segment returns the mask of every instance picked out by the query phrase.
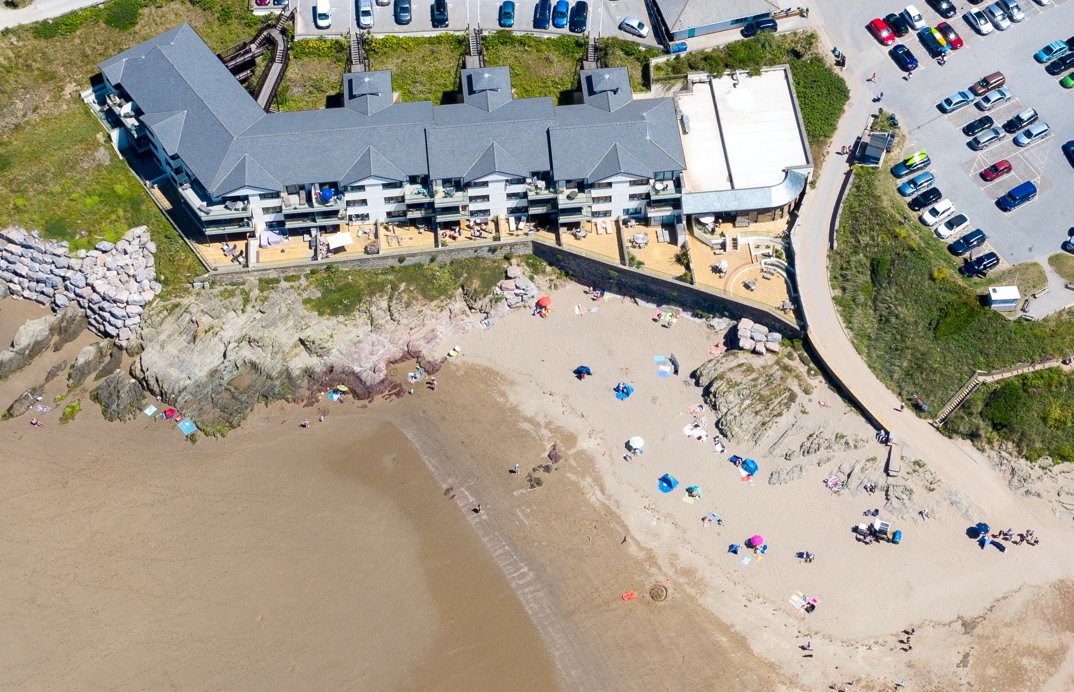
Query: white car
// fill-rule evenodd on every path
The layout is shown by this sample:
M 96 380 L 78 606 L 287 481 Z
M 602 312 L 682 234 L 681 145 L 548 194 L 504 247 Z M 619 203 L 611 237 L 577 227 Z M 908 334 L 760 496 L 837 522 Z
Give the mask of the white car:
M 1012 92 L 1006 88 L 1001 88 L 990 92 L 981 97 L 976 103 L 976 107 L 982 111 L 988 111 L 999 105 L 1005 103 L 1013 98 Z
M 940 223 L 954 212 L 954 208 L 953 203 L 947 198 L 941 200 L 936 204 L 925 211 L 919 217 L 922 224 L 929 227 L 934 227 Z
M 643 22 L 636 18 L 627 16 L 619 25 L 619 29 L 627 33 L 629 33 L 641 38 L 646 38 L 649 33 L 649 28 Z
M 909 5 L 903 11 L 903 17 L 905 18 L 915 31 L 926 28 L 927 24 L 922 15 L 914 5 Z
M 1051 0 L 1035 0 L 1039 5 L 1044 6 L 1051 4 Z
M 978 10 L 971 10 L 965 14 L 965 19 L 974 29 L 978 34 L 983 36 L 992 33 L 994 29 L 991 23 L 982 11 Z
M 1023 21 L 1025 19 L 1025 15 L 1016 0 L 999 0 L 999 4 L 1005 11 L 1009 19 L 1015 23 Z
M 965 214 L 958 214 L 936 228 L 935 232 L 938 237 L 942 239 L 946 239 L 961 232 L 969 226 L 969 221 Z
M 985 14 L 997 30 L 1004 31 L 1009 28 L 1011 24 L 1004 10 L 997 2 L 986 7 L 984 11 Z
M 1050 128 L 1047 123 L 1042 122 L 1033 125 L 1014 137 L 1014 143 L 1021 148 L 1043 139 L 1050 134 Z

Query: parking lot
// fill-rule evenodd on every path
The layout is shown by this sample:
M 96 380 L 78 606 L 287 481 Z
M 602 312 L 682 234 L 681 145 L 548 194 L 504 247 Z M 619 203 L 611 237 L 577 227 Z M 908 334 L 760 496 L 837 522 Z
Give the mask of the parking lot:
M 432 0 L 412 0 L 412 22 L 402 27 L 394 22 L 393 5 L 378 6 L 374 2 L 374 34 L 396 34 L 427 35 L 450 31 L 463 31 L 480 26 L 485 31 L 499 30 L 498 17 L 502 0 L 448 0 L 449 26 L 443 29 L 434 29 L 431 24 Z M 634 16 L 651 25 L 644 0 L 589 0 L 588 34 L 601 37 L 616 36 L 626 39 L 639 40 L 619 30 L 618 25 L 626 16 Z M 332 0 L 333 16 L 330 29 L 320 30 L 314 26 L 313 11 L 317 0 L 290 0 L 296 7 L 296 35 L 301 38 L 315 36 L 339 36 L 358 29 L 356 22 L 356 0 Z M 514 31 L 551 35 L 571 33 L 566 28 L 560 29 L 534 30 L 533 17 L 537 0 L 516 0 Z M 641 42 L 655 45 L 655 40 L 651 32 L 649 37 Z
M 1046 44 L 1074 35 L 1074 0 L 1054 0 L 1044 8 L 1029 0 L 1019 0 L 1026 20 L 985 36 L 976 34 L 964 17 L 969 9 L 985 9 L 987 2 L 974 6 L 959 2 L 957 15 L 945 20 L 923 0 L 914 3 L 930 27 L 946 20 L 962 37 L 965 47 L 948 52 L 945 66 L 934 61 L 915 32 L 897 40 L 910 49 L 921 65 L 908 81 L 889 55 L 890 47 L 882 46 L 865 30 L 869 20 L 902 10 L 906 3 L 889 2 L 879 5 L 839 5 L 840 17 L 833 6 L 824 17 L 837 16 L 838 26 L 823 28 L 833 42 L 838 35 L 841 49 L 855 64 L 857 74 L 877 73 L 876 83 L 868 83 L 875 95 L 885 94 L 877 106 L 897 113 L 907 138 L 905 152 L 893 152 L 885 161 L 885 170 L 914 150 L 927 149 L 933 164 L 928 168 L 936 177 L 936 185 L 955 206 L 955 212 L 968 215 L 971 227 L 984 230 L 992 247 L 1010 264 L 1043 259 L 1059 250 L 1073 222 L 1068 210 L 1070 191 L 1074 189 L 1074 170 L 1063 156 L 1059 146 L 1074 138 L 1074 92 L 1058 85 L 1062 75 L 1052 77 L 1032 56 Z M 981 152 L 971 149 L 960 128 L 985 114 L 972 105 L 946 116 L 935 107 L 940 101 L 996 70 L 1003 73 L 1014 98 L 989 112 L 998 127 L 1021 110 L 1034 108 L 1053 133 L 1043 140 L 1023 149 L 1013 144 L 1013 134 Z M 1037 199 L 1007 215 L 997 208 L 994 201 L 1023 180 L 1032 180 L 1040 188 Z M 990 184 L 979 178 L 981 170 L 1003 158 L 1012 162 L 1013 172 Z

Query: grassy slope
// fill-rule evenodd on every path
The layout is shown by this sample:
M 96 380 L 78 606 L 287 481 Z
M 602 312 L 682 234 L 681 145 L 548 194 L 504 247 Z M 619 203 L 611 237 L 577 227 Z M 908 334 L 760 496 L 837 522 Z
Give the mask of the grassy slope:
M 963 283 L 953 270 L 954 262 L 935 239 L 915 221 L 903 224 L 904 207 L 893 206 L 894 181 L 884 172 L 859 168 L 854 185 L 847 197 L 838 234 L 838 250 L 831 255 L 831 276 L 837 304 L 858 348 L 876 374 L 903 398 L 919 394 L 936 412 L 976 368 L 987 371 L 1051 355 L 1062 357 L 1074 351 L 1074 319 L 1064 313 L 1039 322 L 1011 321 L 981 306 L 978 296 L 993 280 L 979 279 Z M 1042 435 L 1043 428 L 1026 425 L 1018 436 L 1008 427 L 989 424 L 985 427 L 996 437 L 1014 443 L 1022 452 L 1032 454 L 1048 453 L 1061 456 L 1060 447 L 1074 442 L 1074 428 L 1054 429 L 1055 435 Z M 986 393 L 964 412 L 968 418 L 961 423 L 953 420 L 948 429 L 977 437 L 985 437 L 969 420 L 980 421 L 981 402 Z M 1047 409 L 1059 388 L 1026 394 L 1040 410 Z M 1052 416 L 1056 425 L 1065 418 Z M 1027 404 L 1024 411 L 1037 410 Z
M 457 91 L 459 87 L 459 74 L 466 45 L 465 37 L 461 35 L 442 34 L 431 37 L 406 37 L 390 36 L 378 37 L 367 43 L 367 50 L 373 70 L 393 70 L 393 90 L 399 93 L 402 101 L 430 100 L 439 105 L 448 93 Z
M 496 32 L 483 39 L 487 65 L 507 65 L 510 69 L 513 88 L 516 98 L 526 98 L 548 96 L 562 104 L 570 103 L 570 92 L 579 88 L 578 71 L 585 49 L 585 42 L 576 36 L 559 36 L 543 39 L 535 36 L 511 34 L 507 32 Z
M 650 90 L 651 78 L 649 71 L 649 59 L 663 54 L 659 50 L 642 46 L 634 42 L 614 37 L 607 37 L 599 40 L 602 59 L 606 67 L 626 67 L 630 75 L 631 87 L 636 93 Z
M 295 42 L 292 47 L 289 65 L 278 92 L 278 102 L 281 110 L 286 111 L 308 110 L 325 108 L 327 98 L 340 94 L 342 76 L 346 68 L 348 49 L 347 43 L 341 39 L 316 39 Z

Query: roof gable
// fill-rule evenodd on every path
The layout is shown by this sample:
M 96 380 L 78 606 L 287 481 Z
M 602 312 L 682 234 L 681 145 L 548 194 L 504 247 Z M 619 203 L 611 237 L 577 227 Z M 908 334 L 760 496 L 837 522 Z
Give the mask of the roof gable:
M 620 143 L 616 142 L 590 172 L 588 177 L 591 182 L 598 182 L 612 177 L 619 174 L 624 174 L 642 178 L 653 178 L 654 171 L 641 162 L 638 158 L 625 149 Z
M 178 153 L 187 110 L 162 113 L 151 113 L 142 117 L 142 122 L 153 131 L 162 147 L 169 156 Z
M 528 176 L 530 172 L 497 142 L 493 142 L 475 162 L 465 175 L 465 181 L 471 181 L 495 173 L 519 176 Z
M 377 177 L 395 181 L 405 181 L 408 177 L 399 168 L 373 146 L 368 146 L 339 182 L 343 185 L 349 185 L 373 177 Z
M 266 190 L 283 191 L 285 187 L 273 176 L 252 158 L 244 154 L 237 164 L 217 183 L 211 186 L 216 195 L 222 196 L 239 189 L 246 188 L 258 188 Z

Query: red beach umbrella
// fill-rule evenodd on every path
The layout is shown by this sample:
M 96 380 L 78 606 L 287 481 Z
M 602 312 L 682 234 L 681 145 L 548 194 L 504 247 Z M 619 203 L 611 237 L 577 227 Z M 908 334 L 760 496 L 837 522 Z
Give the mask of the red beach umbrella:
M 537 306 L 542 308 L 549 307 L 551 303 L 551 298 L 547 296 L 543 296 L 537 300 Z

